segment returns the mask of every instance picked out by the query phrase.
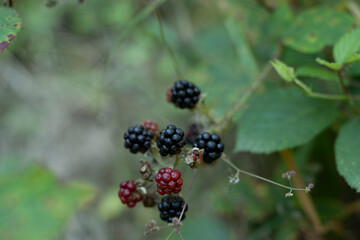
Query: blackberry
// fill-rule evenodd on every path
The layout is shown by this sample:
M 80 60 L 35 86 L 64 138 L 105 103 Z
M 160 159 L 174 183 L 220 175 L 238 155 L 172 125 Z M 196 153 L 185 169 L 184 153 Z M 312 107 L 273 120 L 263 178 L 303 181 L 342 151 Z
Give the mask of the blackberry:
M 155 180 L 157 183 L 157 192 L 161 195 L 173 193 L 178 193 L 181 191 L 181 187 L 183 184 L 183 180 L 182 180 L 180 171 L 179 171 L 175 169 L 167 168 L 163 168 L 158 171 L 158 172 L 155 178 Z
M 186 140 L 184 137 L 184 131 L 181 129 L 173 125 L 168 125 L 167 128 L 160 131 L 160 134 L 157 139 L 157 146 L 160 150 L 160 155 L 165 156 L 169 154 L 175 154 L 179 152 L 182 147 L 186 144 Z
M 200 149 L 204 149 L 203 160 L 204 162 L 209 163 L 210 163 L 218 159 L 221 155 L 224 149 L 224 145 L 221 141 L 220 137 L 216 134 L 211 134 L 207 132 L 204 133 L 199 135 L 198 135 L 196 139 L 196 143 L 192 146 Z
M 135 207 L 136 203 L 142 200 L 142 198 L 141 194 L 137 191 L 135 183 L 133 180 L 127 180 L 129 181 L 124 181 L 120 183 L 120 190 L 118 191 L 118 195 L 120 199 L 123 204 L 127 204 L 127 206 L 131 208 Z
M 190 109 L 194 108 L 196 104 L 199 100 L 199 96 L 201 92 L 199 88 L 192 83 L 184 80 L 177 80 L 171 89 L 171 102 L 172 102 L 178 107 L 182 109 L 184 108 L 188 108 Z
M 168 221 L 166 222 L 171 223 L 174 217 L 175 217 L 179 218 L 184 207 L 185 203 L 183 199 L 179 196 L 164 196 L 158 206 L 158 208 L 160 212 L 160 218 L 164 221 Z M 186 205 L 183 216 L 182 215 L 181 221 L 185 219 L 185 213 L 189 207 Z
M 137 126 L 129 127 L 127 132 L 124 135 L 125 142 L 124 146 L 129 149 L 131 153 L 135 153 L 140 152 L 144 153 L 145 152 L 149 149 L 151 145 L 151 140 L 154 138 L 153 133 L 147 130 L 141 125 L 135 125 Z

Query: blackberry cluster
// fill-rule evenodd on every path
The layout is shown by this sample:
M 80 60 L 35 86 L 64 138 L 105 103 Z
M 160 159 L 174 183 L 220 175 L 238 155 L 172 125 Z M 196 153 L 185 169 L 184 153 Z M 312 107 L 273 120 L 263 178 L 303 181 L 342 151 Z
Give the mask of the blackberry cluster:
M 174 217 L 175 217 L 179 218 L 181 214 L 183 208 L 185 204 L 184 200 L 181 197 L 177 196 L 166 196 L 162 198 L 161 203 L 158 204 L 158 208 L 160 212 L 160 218 L 164 221 L 168 221 L 166 222 L 171 223 Z M 185 219 L 185 213 L 189 207 L 186 205 L 184 213 L 181 219 L 181 221 Z
M 142 200 L 142 195 L 136 190 L 136 186 L 134 181 L 132 180 L 127 180 L 129 181 L 125 181 L 121 182 L 120 187 L 120 191 L 119 189 L 118 195 L 120 199 L 123 204 L 127 204 L 127 206 L 131 208 L 135 207 L 136 203 Z
M 201 92 L 199 88 L 192 83 L 184 80 L 177 80 L 171 90 L 171 100 L 174 104 L 180 108 L 186 108 L 193 109 L 196 104 L 199 100 L 199 96 Z
M 204 149 L 203 160 L 204 162 L 209 163 L 210 163 L 218 159 L 221 155 L 224 149 L 224 145 L 221 141 L 220 137 L 216 134 L 212 134 L 205 132 L 205 133 L 198 135 L 196 139 L 196 143 L 192 146 L 200 149 Z
M 141 125 L 135 125 L 137 126 L 129 127 L 127 132 L 124 134 L 125 144 L 124 144 L 126 148 L 130 149 L 130 152 L 135 154 L 135 153 L 139 152 L 139 151 L 143 153 L 147 151 L 150 148 L 151 144 L 151 140 L 154 138 L 153 133 L 147 130 Z
M 182 180 L 180 171 L 174 169 L 168 168 L 163 168 L 159 170 L 157 175 L 156 176 L 155 180 L 157 183 L 157 192 L 161 195 L 175 193 L 175 194 L 180 192 L 181 191 L 181 187 L 183 184 L 183 180 Z
M 173 125 L 168 125 L 167 128 L 160 131 L 160 134 L 157 139 L 157 146 L 160 150 L 160 155 L 165 156 L 169 154 L 175 154 L 179 152 L 182 147 L 186 144 L 186 140 L 184 137 L 184 131 L 181 129 Z

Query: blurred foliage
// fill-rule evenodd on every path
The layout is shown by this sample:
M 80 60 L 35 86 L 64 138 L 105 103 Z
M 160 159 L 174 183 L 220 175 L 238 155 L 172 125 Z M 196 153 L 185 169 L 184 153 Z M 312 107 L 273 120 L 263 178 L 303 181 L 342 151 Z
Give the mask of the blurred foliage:
M 3 239 L 46 239 L 58 237 L 62 231 L 70 214 L 79 207 L 84 205 L 93 197 L 93 189 L 88 185 L 81 183 L 73 183 L 63 186 L 57 182 L 53 175 L 48 171 L 39 166 L 33 165 L 22 171 L 9 173 L 9 171 L 1 175 L 0 184 L 0 198 L 2 203 L 0 210 L 1 214 L 0 229 L 0 234 Z M 13 230 L 15 228 L 19 229 L 19 231 Z M 1 161 L 10 161 L 3 159 Z M 15 159 L 9 159 L 14 161 Z
M 80 4 L 76 1 L 59 1 L 53 8 L 46 7 L 47 1 L 15 1 L 14 9 L 21 16 L 23 27 L 0 57 L 0 202 L 0 238 L 5 240 L 28 239 L 131 239 L 143 239 L 144 224 L 153 218 L 160 224 L 159 211 L 138 206 L 130 210 L 122 205 L 117 196 L 117 186 L 121 181 L 138 178 L 139 156 L 130 155 L 123 147 L 122 135 L 126 128 L 147 119 L 157 121 L 161 129 L 171 122 L 184 129 L 196 120 L 191 113 L 174 108 L 165 101 L 165 91 L 177 78 L 172 59 L 163 42 L 153 8 L 157 4 L 163 22 L 164 36 L 175 54 L 185 79 L 196 83 L 206 95 L 204 99 L 216 117 L 222 117 L 250 90 L 267 62 L 276 58 L 294 68 L 296 76 L 316 91 L 343 94 L 336 73 L 318 64 L 315 59 L 320 58 L 329 63 L 351 57 L 360 50 L 340 37 L 360 24 L 347 8 L 347 1 L 338 0 L 258 1 L 249 0 L 151 1 L 113 0 L 105 1 L 87 0 Z M 288 170 L 276 152 L 291 147 L 304 182 L 315 182 L 315 187 L 311 194 L 317 213 L 326 230 L 324 239 L 359 239 L 359 196 L 358 165 L 358 120 L 347 102 L 338 103 L 308 98 L 297 89 L 282 81 L 272 70 L 248 101 L 235 115 L 234 124 L 229 132 L 222 134 L 227 154 L 242 168 L 282 183 L 281 173 Z M 228 169 L 220 161 L 212 166 L 202 168 L 198 173 L 189 201 L 189 211 L 181 229 L 184 239 L 314 239 L 314 230 L 297 197 L 285 198 L 283 189 L 241 176 L 239 184 L 232 186 L 231 193 L 227 193 Z M 360 62 L 354 62 L 345 68 L 344 80 L 351 94 L 360 94 Z M 184 180 L 184 189 L 188 189 L 191 171 L 181 164 Z M 154 239 L 165 239 L 171 231 L 168 229 L 145 238 Z M 334 44 L 338 44 L 338 52 L 347 51 L 346 57 L 334 57 L 331 50 Z M 12 9 L 0 7 L 1 24 Z M 0 38 L 17 32 L 0 30 Z M 181 239 L 175 233 L 170 239 Z M 253 153 L 273 153 L 265 155 Z

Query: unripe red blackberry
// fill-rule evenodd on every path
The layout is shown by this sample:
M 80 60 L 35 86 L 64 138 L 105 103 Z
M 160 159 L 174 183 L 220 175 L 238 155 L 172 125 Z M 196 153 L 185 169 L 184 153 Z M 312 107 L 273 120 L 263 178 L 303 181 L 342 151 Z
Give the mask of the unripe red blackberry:
M 216 134 L 211 134 L 206 132 L 202 134 L 200 134 L 196 139 L 196 143 L 192 146 L 200 149 L 204 149 L 203 160 L 204 162 L 209 163 L 210 163 L 216 160 L 221 157 L 221 155 L 224 149 L 224 145 L 221 141 L 220 137 Z
M 164 221 L 171 223 L 174 217 L 175 217 L 179 218 L 184 207 L 185 203 L 183 199 L 179 196 L 164 196 L 158 206 L 158 208 L 160 212 L 160 218 Z M 180 220 L 181 221 L 185 219 L 185 213 L 188 209 L 188 205 L 186 205 L 183 216 Z
M 201 92 L 199 88 L 192 83 L 184 80 L 177 80 L 171 89 L 171 102 L 172 102 L 178 107 L 184 109 L 182 108 L 187 108 L 191 109 L 195 107 L 196 104 L 199 100 L 199 96 Z
M 190 125 L 186 132 L 186 139 L 188 143 L 193 144 L 195 143 L 196 139 L 196 138 L 200 133 L 200 126 L 199 128 L 198 124 L 193 124 L 191 125 Z
M 123 204 L 127 204 L 127 206 L 131 208 L 135 207 L 136 203 L 142 200 L 142 195 L 137 191 L 135 183 L 133 180 L 127 180 L 129 181 L 124 181 L 120 183 L 120 190 L 118 191 L 118 195 L 120 199 Z
M 182 180 L 180 171 L 179 171 L 175 169 L 167 168 L 163 168 L 159 170 L 157 175 L 156 176 L 155 180 L 157 183 L 157 192 L 161 195 L 175 193 L 175 194 L 180 192 L 181 191 L 181 187 L 183 184 L 183 180 Z
M 148 131 L 141 125 L 135 125 L 137 126 L 129 127 L 127 132 L 124 135 L 125 142 L 124 146 L 129 149 L 131 153 L 135 153 L 140 152 L 144 153 L 145 152 L 149 149 L 151 145 L 151 141 L 153 138 L 153 134 L 149 131 Z
M 158 125 L 155 121 L 149 120 L 144 120 L 141 124 L 146 130 L 152 132 L 154 136 L 159 134 Z
M 167 128 L 160 131 L 160 135 L 157 138 L 157 146 L 160 150 L 160 155 L 165 156 L 169 154 L 174 154 L 179 153 L 182 147 L 186 144 L 186 140 L 184 137 L 184 131 L 181 129 L 173 125 L 168 125 Z

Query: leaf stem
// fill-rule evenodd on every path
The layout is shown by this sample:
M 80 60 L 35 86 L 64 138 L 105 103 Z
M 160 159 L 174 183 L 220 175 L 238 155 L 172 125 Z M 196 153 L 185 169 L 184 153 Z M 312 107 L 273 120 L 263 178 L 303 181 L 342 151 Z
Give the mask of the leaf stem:
M 337 95 L 320 93 L 314 92 L 305 84 L 300 80 L 296 78 L 293 82 L 303 93 L 310 97 L 328 100 L 343 101 L 349 100 L 347 99 L 349 98 L 345 95 Z M 354 99 L 360 99 L 360 97 L 356 96 L 354 96 Z

